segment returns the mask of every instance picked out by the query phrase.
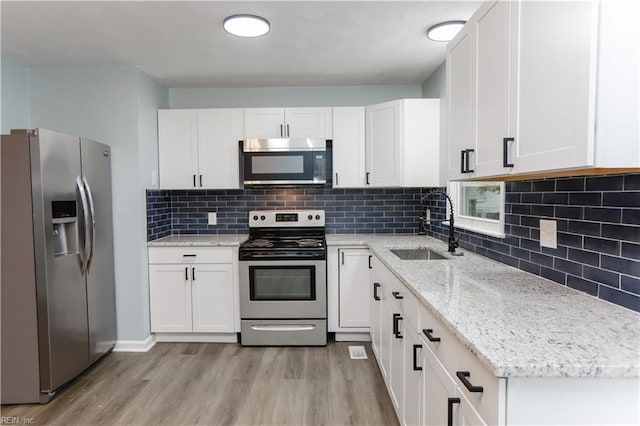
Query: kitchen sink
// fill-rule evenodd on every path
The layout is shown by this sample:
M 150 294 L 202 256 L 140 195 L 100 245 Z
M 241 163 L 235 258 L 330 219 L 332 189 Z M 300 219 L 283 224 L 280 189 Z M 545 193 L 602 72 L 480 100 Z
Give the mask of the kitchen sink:
M 403 260 L 445 260 L 449 258 L 429 248 L 416 248 L 414 249 L 391 249 L 390 251 L 399 258 Z

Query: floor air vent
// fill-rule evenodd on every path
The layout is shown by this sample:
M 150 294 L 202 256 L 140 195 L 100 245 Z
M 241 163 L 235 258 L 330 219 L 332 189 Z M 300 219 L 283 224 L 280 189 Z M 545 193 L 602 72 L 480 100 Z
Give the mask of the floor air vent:
M 366 351 L 364 346 L 349 346 L 349 350 L 350 358 L 353 359 L 367 359 L 367 356 Z

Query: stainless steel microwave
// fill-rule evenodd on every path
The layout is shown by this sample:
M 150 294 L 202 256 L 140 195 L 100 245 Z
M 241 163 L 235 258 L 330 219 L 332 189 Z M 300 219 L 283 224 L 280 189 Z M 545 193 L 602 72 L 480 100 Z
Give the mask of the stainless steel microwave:
M 297 138 L 295 139 L 246 139 L 243 144 L 243 152 L 244 184 L 326 184 L 326 141 L 321 139 Z

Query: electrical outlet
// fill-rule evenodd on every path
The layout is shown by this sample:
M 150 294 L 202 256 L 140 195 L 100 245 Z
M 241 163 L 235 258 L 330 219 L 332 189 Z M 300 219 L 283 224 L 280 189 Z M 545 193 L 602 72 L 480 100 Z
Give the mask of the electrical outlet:
M 430 209 L 426 209 L 426 215 L 425 224 L 430 225 L 431 219 L 431 211 Z
M 209 212 L 208 215 L 208 225 L 217 225 L 217 213 L 215 212 Z
M 548 220 L 540 219 L 540 246 L 543 247 L 553 248 L 553 249 L 557 248 L 557 220 Z

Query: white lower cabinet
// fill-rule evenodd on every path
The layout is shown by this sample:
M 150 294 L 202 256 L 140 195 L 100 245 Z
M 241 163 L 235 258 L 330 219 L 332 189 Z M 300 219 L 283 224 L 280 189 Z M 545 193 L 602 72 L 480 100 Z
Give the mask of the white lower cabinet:
M 423 424 L 423 383 L 424 367 L 423 356 L 424 346 L 420 341 L 418 333 L 410 326 L 405 328 L 404 345 L 404 362 L 405 370 L 404 393 L 403 424 L 408 425 L 419 425 Z
M 236 333 L 237 298 L 235 293 L 237 264 L 233 249 L 229 248 L 150 247 L 149 253 L 150 302 L 151 312 L 151 331 L 156 333 Z

